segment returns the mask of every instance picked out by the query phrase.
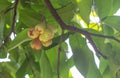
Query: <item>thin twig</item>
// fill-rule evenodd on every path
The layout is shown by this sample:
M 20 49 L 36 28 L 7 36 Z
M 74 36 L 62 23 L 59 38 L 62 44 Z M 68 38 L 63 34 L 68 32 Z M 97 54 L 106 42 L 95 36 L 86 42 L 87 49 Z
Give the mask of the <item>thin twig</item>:
M 61 48 L 63 36 L 64 32 L 64 28 L 62 31 L 62 33 L 60 37 L 59 46 L 58 51 L 58 55 L 57 68 L 57 74 L 58 78 L 60 78 L 60 58 Z
M 63 30 L 65 25 L 65 24 L 57 13 L 55 9 L 53 7 L 50 1 L 51 0 L 45 0 L 45 2 L 50 11 L 56 20 L 60 25 Z
M 55 9 L 58 10 L 59 10 L 65 7 L 66 7 L 72 3 L 73 2 L 71 2 L 67 3 L 67 4 L 62 6 L 62 7 Z
M 15 8 L 13 7 L 11 7 L 7 9 L 4 11 L 4 15 L 5 14 Z
M 58 50 L 58 54 L 57 67 L 57 74 L 58 78 L 60 78 L 60 55 L 61 49 L 60 46 Z
M 19 0 L 15 0 L 15 3 L 13 7 L 8 9 L 9 10 L 5 10 L 7 11 L 3 13 L 5 13 L 11 10 L 12 8 L 14 12 L 14 13 L 12 21 L 12 25 L 10 26 L 12 26 L 10 31 L 6 37 L 5 36 L 4 42 L 1 46 L 0 49 L 4 47 L 8 40 L 12 32 L 15 33 L 14 29 L 16 22 L 17 10 L 17 8 Z
M 9 7 L 2 11 L 0 11 L 0 16 L 7 13 L 13 9 L 15 8 L 10 6 Z
M 100 54 L 102 57 L 106 59 L 108 57 L 102 53 L 96 46 L 94 42 L 90 36 L 86 36 L 86 38 L 87 38 L 89 42 L 92 46 L 97 54 Z
M 12 32 L 15 33 L 14 29 L 16 22 L 17 9 L 18 4 L 19 0 L 15 0 L 14 9 L 13 7 L 14 13 L 12 21 L 12 25 L 11 30 L 9 33 L 6 37 L 4 41 L 5 44 L 8 40 Z

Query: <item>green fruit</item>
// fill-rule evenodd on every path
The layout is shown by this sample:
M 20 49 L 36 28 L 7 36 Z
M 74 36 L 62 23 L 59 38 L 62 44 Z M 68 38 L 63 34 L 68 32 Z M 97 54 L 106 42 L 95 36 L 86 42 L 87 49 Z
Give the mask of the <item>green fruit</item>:
M 35 26 L 35 30 L 39 32 L 41 34 L 43 34 L 45 29 L 46 29 L 46 25 L 44 23 L 40 23 L 42 24 L 39 24 Z
M 40 41 L 45 42 L 52 39 L 54 37 L 54 33 L 49 29 L 45 29 L 43 34 L 40 35 L 39 38 Z
M 50 46 L 52 44 L 52 40 L 48 40 L 50 41 L 42 42 L 42 44 L 45 48 L 46 47 Z

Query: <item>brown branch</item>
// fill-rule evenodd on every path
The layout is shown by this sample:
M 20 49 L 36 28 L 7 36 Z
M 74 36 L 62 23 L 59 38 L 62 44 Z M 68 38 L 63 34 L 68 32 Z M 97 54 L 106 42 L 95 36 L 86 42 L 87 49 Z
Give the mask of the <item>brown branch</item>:
M 67 25 L 68 26 L 64 26 L 64 29 L 69 30 L 71 31 L 80 33 L 84 35 L 97 36 L 95 37 L 108 38 L 114 40 L 120 43 L 120 40 L 112 36 L 103 35 L 99 34 L 95 34 L 81 29 L 76 27 Z
M 14 13 L 12 21 L 12 25 L 10 26 L 12 26 L 10 31 L 6 37 L 5 36 L 4 42 L 1 46 L 0 49 L 4 47 L 8 40 L 12 32 L 15 33 L 14 29 L 16 22 L 17 10 L 17 8 L 19 0 L 15 0 L 14 6 L 11 8 L 7 9 L 4 13 L 5 13 L 11 10 L 12 8 L 14 12 Z
M 15 33 L 14 29 L 16 22 L 17 9 L 18 4 L 19 0 L 15 0 L 14 8 L 13 9 L 14 13 L 12 21 L 12 25 L 10 26 L 12 26 L 10 31 L 8 35 L 6 37 L 4 41 L 5 44 L 8 40 L 12 32 Z
M 60 46 L 58 50 L 58 54 L 57 67 L 57 74 L 58 78 L 60 78 L 60 56 L 61 48 Z
M 106 58 L 98 49 L 91 37 L 92 36 L 100 37 L 104 38 L 108 38 L 116 41 L 120 43 L 120 40 L 119 40 L 116 38 L 112 36 L 107 36 L 99 34 L 96 34 L 83 30 L 76 27 L 67 25 L 65 24 L 57 13 L 55 9 L 52 5 L 50 1 L 51 0 L 45 0 L 45 2 L 48 8 L 57 22 L 59 23 L 62 29 L 70 30 L 71 31 L 80 33 L 84 35 L 85 37 L 86 35 L 86 37 L 89 41 L 95 50 L 96 52 L 97 53 L 104 57 L 105 58 Z
M 65 25 L 65 24 L 57 13 L 55 9 L 53 7 L 50 1 L 51 0 L 45 0 L 45 2 L 47 5 L 47 6 L 52 14 L 56 20 L 60 25 L 63 30 Z
M 70 30 L 71 31 L 80 33 L 84 35 L 87 35 L 99 37 L 112 39 L 120 43 L 120 40 L 112 36 L 108 36 L 99 34 L 95 34 L 81 29 L 73 26 L 67 25 L 65 24 L 57 13 L 53 6 L 52 5 L 50 1 L 51 0 L 45 0 L 45 2 L 53 16 L 60 25 L 62 29 Z
M 11 7 L 7 9 L 4 11 L 4 15 L 5 14 L 15 8 L 13 7 Z
M 58 51 L 58 55 L 57 68 L 57 72 L 58 78 L 60 78 L 60 58 L 61 48 L 62 42 L 64 31 L 63 29 L 62 32 L 62 33 L 60 37 L 59 46 Z
M 100 54 L 103 58 L 107 59 L 107 56 L 102 53 L 96 46 L 94 42 L 90 36 L 86 36 L 86 37 L 89 41 L 89 42 L 92 46 L 97 54 Z
M 2 11 L 0 12 L 0 16 L 3 14 L 5 14 L 12 10 L 14 7 L 10 7 L 8 8 L 4 11 Z

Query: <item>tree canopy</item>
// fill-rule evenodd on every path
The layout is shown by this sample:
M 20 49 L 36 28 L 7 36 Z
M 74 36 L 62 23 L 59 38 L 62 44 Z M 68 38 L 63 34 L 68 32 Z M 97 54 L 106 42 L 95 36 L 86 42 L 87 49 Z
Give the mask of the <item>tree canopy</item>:
M 24 78 L 27 73 L 30 78 L 73 78 L 70 69 L 71 67 L 76 66 L 80 73 L 86 78 L 120 78 L 120 58 L 119 60 L 120 54 L 120 16 L 114 15 L 120 7 L 120 0 L 0 0 L 0 58 L 5 58 L 9 52 L 10 62 L 0 62 L 0 78 Z M 91 49 L 89 48 L 88 44 L 91 45 L 100 61 L 99 69 L 96 65 L 93 53 Z M 69 53 L 68 46 L 70 46 L 73 54 L 69 59 L 66 54 Z M 45 31 L 42 33 L 41 27 Z M 70 42 L 66 42 L 67 39 Z M 35 35 L 34 37 L 31 35 Z M 35 43 L 34 45 L 33 47 L 33 43 Z M 37 32 L 37 37 L 36 35 Z

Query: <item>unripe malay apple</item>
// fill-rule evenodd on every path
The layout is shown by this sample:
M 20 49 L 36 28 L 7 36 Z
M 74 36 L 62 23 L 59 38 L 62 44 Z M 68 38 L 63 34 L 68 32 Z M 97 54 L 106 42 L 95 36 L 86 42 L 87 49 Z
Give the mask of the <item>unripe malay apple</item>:
M 50 41 L 42 42 L 42 43 L 44 47 L 47 47 L 51 45 L 52 44 L 52 40 L 48 40 Z
M 29 29 L 28 33 L 27 33 L 29 38 L 35 39 L 36 38 L 39 36 L 39 32 L 37 30 L 36 32 L 34 28 L 30 28 L 32 29 Z
M 35 38 L 30 44 L 32 49 L 33 48 L 35 50 L 40 50 L 42 48 L 42 44 L 40 40 L 38 39 L 40 38 Z
M 54 37 L 54 33 L 49 29 L 47 27 L 44 31 L 44 33 L 39 36 L 39 40 L 42 42 L 45 42 L 52 39 Z
M 48 24 L 47 27 L 49 29 L 54 33 L 58 32 L 57 31 L 57 28 L 53 27 L 53 26 Z
M 35 30 L 39 32 L 41 34 L 43 34 L 46 27 L 45 23 L 40 23 L 42 24 L 39 24 L 35 26 Z

